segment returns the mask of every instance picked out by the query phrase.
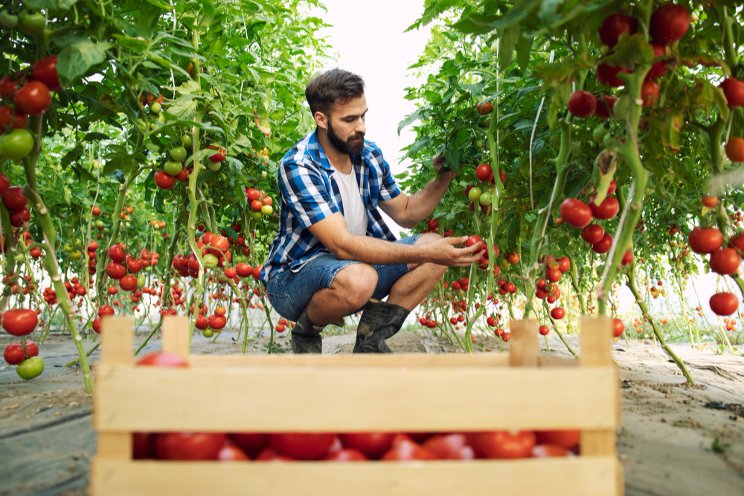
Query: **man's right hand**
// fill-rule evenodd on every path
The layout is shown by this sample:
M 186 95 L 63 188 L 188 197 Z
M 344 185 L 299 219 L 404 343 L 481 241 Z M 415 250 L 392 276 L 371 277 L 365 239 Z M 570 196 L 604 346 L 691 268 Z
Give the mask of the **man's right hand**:
M 445 237 L 425 246 L 429 261 L 440 265 L 462 267 L 467 266 L 480 261 L 486 246 L 483 242 L 479 242 L 469 247 L 458 248 L 457 246 L 464 245 L 469 236 L 461 236 L 459 237 Z

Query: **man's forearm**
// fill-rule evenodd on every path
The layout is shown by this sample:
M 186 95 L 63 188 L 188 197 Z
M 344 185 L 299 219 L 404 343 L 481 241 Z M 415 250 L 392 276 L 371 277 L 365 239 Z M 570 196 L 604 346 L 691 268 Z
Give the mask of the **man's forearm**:
M 411 227 L 430 216 L 434 209 L 440 201 L 455 175 L 454 172 L 449 171 L 439 174 L 436 178 L 432 180 L 422 189 L 409 197 L 408 203 L 406 210 L 407 227 Z
M 430 261 L 427 250 L 425 246 L 418 246 L 395 243 L 373 237 L 359 236 L 350 236 L 343 245 L 338 247 L 338 251 L 335 255 L 339 258 L 359 261 L 372 264 L 424 263 Z

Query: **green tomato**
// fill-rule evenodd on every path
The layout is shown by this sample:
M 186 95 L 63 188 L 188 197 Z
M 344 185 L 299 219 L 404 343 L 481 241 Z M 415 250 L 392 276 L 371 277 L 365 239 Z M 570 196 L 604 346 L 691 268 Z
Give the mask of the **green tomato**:
M 262 214 L 267 216 L 272 214 L 273 212 L 273 207 L 270 205 L 263 205 L 260 211 Z
M 168 174 L 172 176 L 176 176 L 181 172 L 182 168 L 182 164 L 177 161 L 169 161 L 164 164 L 164 171 Z
M 137 287 L 140 289 L 144 288 L 146 281 L 144 274 L 140 273 L 137 277 Z
M 5 135 L 0 146 L 0 154 L 6 158 L 16 161 L 23 159 L 33 150 L 34 144 L 34 139 L 32 134 L 26 129 L 15 129 L 10 133 Z
M 34 12 L 27 10 L 20 11 L 18 18 L 18 28 L 24 33 L 31 36 L 35 36 L 43 33 L 47 21 L 45 15 L 39 12 Z
M 472 187 L 468 193 L 468 197 L 470 201 L 477 202 L 480 197 L 482 193 L 482 192 L 481 188 L 477 187 Z
M 210 329 L 212 328 L 207 328 L 202 331 L 203 335 L 205 338 L 209 338 L 214 336 L 214 330 Z
M 221 170 L 222 164 L 221 162 L 212 162 L 211 160 L 207 160 L 206 163 L 208 169 L 213 172 L 217 172 Z
M 266 178 L 267 176 L 267 172 L 265 171 L 261 171 L 261 176 L 262 178 Z
M 0 12 L 0 25 L 7 29 L 13 29 L 17 26 L 18 22 L 18 16 L 13 15 L 8 12 L 4 10 Z
M 190 148 L 192 145 L 192 138 L 190 134 L 183 134 L 181 138 L 182 145 L 187 148 Z
M 595 142 L 600 145 L 603 145 L 605 136 L 608 134 L 608 130 L 604 123 L 601 123 L 594 128 L 592 135 Z
M 145 119 L 139 118 L 136 121 L 136 125 L 138 130 L 142 133 L 147 133 L 149 129 L 149 125 L 148 123 Z
M 150 105 L 150 110 L 155 113 L 160 113 L 160 112 L 162 108 L 160 103 L 159 102 L 155 102 Z
M 170 150 L 170 156 L 172 160 L 177 162 L 181 162 L 185 160 L 187 156 L 187 150 L 182 146 L 176 147 Z
M 483 192 L 480 196 L 478 200 L 479 204 L 483 206 L 487 206 L 491 204 L 492 200 L 491 193 L 487 192 Z
M 204 254 L 202 258 L 205 268 L 212 268 L 217 267 L 218 263 L 218 258 L 214 255 L 208 252 L 205 256 Z
M 19 253 L 15 255 L 14 260 L 18 263 L 23 263 L 25 259 L 23 254 L 21 253 Z
M 250 214 L 252 218 L 258 220 L 262 218 L 262 213 L 259 211 L 251 211 Z
M 39 376 L 44 371 L 45 365 L 43 358 L 37 356 L 26 359 L 17 366 L 16 371 L 19 376 L 25 380 L 29 380 Z

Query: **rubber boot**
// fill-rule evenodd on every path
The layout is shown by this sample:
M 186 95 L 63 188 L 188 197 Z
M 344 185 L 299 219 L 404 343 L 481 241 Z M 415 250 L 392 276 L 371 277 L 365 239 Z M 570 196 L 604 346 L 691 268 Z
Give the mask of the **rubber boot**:
M 353 353 L 393 353 L 385 341 L 400 331 L 400 329 L 410 311 L 398 305 L 372 299 L 366 306 L 359 321 Z
M 311 353 L 322 354 L 322 339 L 320 335 L 322 327 L 318 328 L 309 319 L 306 312 L 303 312 L 296 322 L 294 327 L 291 332 L 291 347 L 294 354 L 304 354 Z

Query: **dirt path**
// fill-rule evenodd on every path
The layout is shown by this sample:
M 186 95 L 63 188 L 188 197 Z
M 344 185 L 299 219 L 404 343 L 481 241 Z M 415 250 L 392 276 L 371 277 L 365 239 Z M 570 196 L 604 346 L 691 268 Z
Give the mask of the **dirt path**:
M 668 495 L 685 496 L 744 494 L 744 358 L 693 350 L 686 346 L 676 346 L 675 350 L 687 363 L 698 384 L 690 387 L 662 352 L 652 344 L 617 342 L 613 354 L 621 370 L 623 415 L 618 447 L 625 466 L 626 492 L 628 496 Z M 68 337 L 52 336 L 41 349 L 48 367 L 41 378 L 23 384 L 12 367 L 0 366 L 0 495 L 86 495 L 89 462 L 95 451 L 95 437 L 91 425 L 91 399 L 82 392 L 82 382 L 77 372 L 63 366 L 76 355 Z M 389 342 L 396 351 L 435 353 L 455 350 L 450 345 L 418 332 L 401 332 Z M 226 334 L 215 345 L 197 337 L 194 343 L 194 353 L 239 353 L 240 347 Z M 325 353 L 350 353 L 353 346 L 353 333 L 326 336 L 323 348 Z M 568 356 L 562 344 L 551 340 L 552 354 Z M 253 351 L 260 352 L 266 341 L 258 340 L 251 345 Z M 0 347 L 10 341 L 3 335 Z M 496 341 L 484 343 L 496 348 Z M 156 350 L 158 342 L 147 347 Z

